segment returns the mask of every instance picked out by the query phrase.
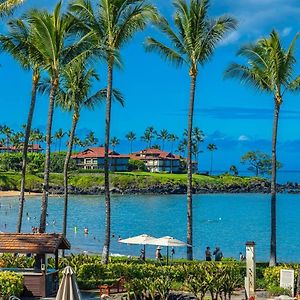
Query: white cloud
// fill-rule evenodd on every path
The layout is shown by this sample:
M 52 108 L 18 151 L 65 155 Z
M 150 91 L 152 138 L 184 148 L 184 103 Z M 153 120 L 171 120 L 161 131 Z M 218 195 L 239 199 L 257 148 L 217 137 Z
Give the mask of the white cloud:
M 225 39 L 223 39 L 220 43 L 221 46 L 225 46 L 231 44 L 232 44 L 238 41 L 240 37 L 240 33 L 238 31 L 234 31 L 232 32 L 225 37 Z
M 284 37 L 288 36 L 291 32 L 292 31 L 292 27 L 285 27 L 282 31 L 282 36 Z
M 249 141 L 250 140 L 248 136 L 244 135 L 240 135 L 238 139 L 238 141 L 244 142 L 245 141 Z

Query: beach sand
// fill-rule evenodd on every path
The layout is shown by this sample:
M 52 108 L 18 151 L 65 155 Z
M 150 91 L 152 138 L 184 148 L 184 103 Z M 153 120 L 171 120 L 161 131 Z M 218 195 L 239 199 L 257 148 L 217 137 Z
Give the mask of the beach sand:
M 0 197 L 17 197 L 21 194 L 20 193 L 19 191 L 0 191 Z M 41 195 L 41 193 L 27 192 L 26 191 L 25 196 L 34 196 Z

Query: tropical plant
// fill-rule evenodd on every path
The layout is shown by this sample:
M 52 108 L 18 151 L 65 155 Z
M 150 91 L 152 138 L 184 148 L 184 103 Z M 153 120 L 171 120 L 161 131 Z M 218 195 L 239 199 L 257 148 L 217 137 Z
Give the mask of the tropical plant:
M 212 175 L 213 165 L 213 152 L 217 150 L 218 149 L 216 145 L 212 143 L 208 144 L 207 148 L 210 152 L 211 156 L 210 157 L 210 175 Z
M 162 129 L 161 131 L 157 133 L 157 139 L 161 140 L 162 142 L 161 149 L 164 150 L 165 142 L 166 141 L 169 139 L 169 134 L 167 129 Z
M 98 139 L 95 137 L 95 133 L 92 131 L 90 131 L 87 135 L 85 139 L 87 146 L 93 146 L 97 144 L 98 143 Z M 102 89 L 102 97 L 104 92 L 105 93 L 104 89 L 103 91 Z M 101 92 L 100 90 L 99 97 Z
M 6 125 L 2 125 L 0 129 L 1 134 L 3 134 L 6 138 L 6 149 L 7 147 L 6 151 L 8 152 L 9 151 L 10 139 L 13 133 L 13 130 L 9 127 Z
M 130 154 L 132 154 L 132 145 L 134 140 L 136 140 L 136 134 L 133 132 L 131 131 L 127 133 L 125 137 L 126 137 L 126 138 L 130 143 Z
M 98 49 L 100 48 L 104 50 L 104 55 L 107 65 L 107 90 L 106 105 L 105 128 L 105 154 L 104 165 L 106 216 L 105 227 L 105 236 L 103 250 L 103 263 L 108 263 L 110 244 L 110 221 L 111 217 L 110 198 L 109 167 L 109 148 L 110 136 L 111 114 L 111 103 L 112 99 L 114 67 L 116 65 L 120 65 L 120 51 L 125 44 L 131 40 L 135 33 L 144 29 L 149 19 L 155 12 L 154 7 L 143 0 L 99 0 L 95 8 L 90 0 L 75 0 L 71 3 L 70 10 L 81 20 L 82 28 L 91 38 L 94 48 Z
M 116 137 L 112 137 L 110 141 L 110 144 L 114 152 L 116 145 L 117 147 L 120 143 L 120 140 Z
M 39 230 L 41 233 L 45 232 L 46 224 L 46 219 L 48 203 L 49 179 L 50 153 L 53 116 L 55 100 L 59 84 L 59 79 L 64 65 L 65 65 L 84 53 L 86 49 L 82 45 L 82 43 L 72 38 L 72 30 L 76 24 L 75 20 L 70 15 L 61 12 L 62 3 L 59 1 L 52 14 L 44 10 L 43 11 L 31 10 L 27 16 L 27 20 L 32 28 L 31 37 L 36 47 L 35 55 L 35 61 L 40 61 L 43 63 L 43 67 L 48 73 L 50 78 L 51 86 L 49 94 L 49 104 L 46 131 L 46 146 L 45 163 L 44 176 L 43 191 L 41 207 L 40 226 Z
M 17 232 L 21 232 L 23 214 L 23 210 L 25 198 L 25 188 L 26 172 L 29 141 L 33 143 L 32 137 L 33 139 L 34 134 L 31 130 L 32 121 L 35 107 L 37 90 L 40 77 L 40 62 L 35 61 L 33 54 L 35 51 L 35 47 L 33 39 L 31 38 L 30 25 L 26 22 L 20 19 L 16 20 L 9 21 L 9 31 L 8 35 L 0 37 L 1 47 L 16 59 L 24 69 L 32 69 L 32 89 L 30 106 L 27 119 L 27 123 L 22 125 L 25 132 L 23 147 L 22 172 L 21 177 L 21 183 L 19 203 L 19 209 L 17 227 Z
M 150 127 L 147 127 L 142 137 L 141 136 L 141 140 L 147 143 L 147 147 L 149 148 L 153 147 L 150 145 L 152 144 L 152 140 L 153 140 L 156 134 L 156 132 L 153 126 L 148 126 Z
M 62 128 L 60 128 L 54 133 L 54 137 L 59 143 L 58 150 L 59 148 L 59 154 L 61 151 L 61 144 L 62 140 L 66 133 L 64 132 Z
M 237 55 L 244 57 L 248 61 L 245 65 L 234 63 L 229 66 L 224 75 L 230 78 L 237 78 L 243 83 L 249 84 L 262 91 L 272 94 L 272 98 L 274 102 L 274 113 L 272 139 L 272 164 L 271 187 L 271 232 L 270 255 L 270 266 L 275 266 L 277 261 L 276 248 L 276 181 L 277 169 L 276 165 L 277 147 L 277 137 L 279 114 L 281 106 L 283 102 L 283 97 L 286 92 L 295 92 L 299 90 L 300 84 L 300 76 L 294 79 L 293 77 L 295 70 L 296 59 L 294 54 L 295 50 L 295 45 L 299 35 L 298 33 L 289 46 L 287 51 L 283 46 L 277 31 L 273 30 L 269 37 L 260 39 L 254 44 L 247 45 L 243 47 L 238 51 Z
M 211 19 L 208 16 L 209 0 L 193 0 L 189 1 L 185 0 L 175 0 L 174 5 L 176 11 L 174 17 L 173 16 L 175 31 L 166 18 L 161 17 L 156 23 L 161 32 L 167 37 L 169 44 L 165 44 L 154 38 L 148 38 L 146 42 L 146 47 L 148 51 L 156 51 L 160 54 L 167 60 L 178 66 L 186 64 L 189 70 L 189 75 L 191 80 L 188 119 L 188 134 L 187 138 L 188 142 L 187 171 L 188 174 L 187 178 L 187 244 L 193 245 L 192 224 L 192 175 L 193 171 L 192 164 L 192 134 L 196 83 L 199 69 L 199 65 L 204 65 L 211 57 L 217 44 L 224 38 L 225 34 L 236 27 L 236 21 L 232 18 L 228 16 Z M 187 247 L 187 255 L 188 259 L 193 259 L 193 247 Z
M 234 176 L 237 176 L 238 174 L 238 170 L 236 166 L 235 165 L 231 165 L 229 170 L 233 173 Z
M 21 5 L 24 1 L 25 0 L 1 0 L 0 3 L 0 16 L 2 17 L 7 15 L 11 13 L 17 6 Z
M 3 300 L 9 300 L 11 296 L 20 296 L 23 290 L 23 281 L 24 277 L 20 274 L 12 272 L 6 271 L 2 272 L 0 272 L 0 292 Z
M 174 143 L 178 140 L 178 136 L 175 136 L 177 135 L 171 133 L 170 135 L 169 133 L 168 140 L 171 144 L 171 153 L 173 153 L 174 145 Z
M 249 165 L 248 170 L 252 172 L 254 172 L 255 176 L 263 175 L 267 174 L 271 174 L 272 170 L 272 160 L 271 156 L 267 154 L 260 151 L 250 151 L 246 153 L 241 157 L 241 163 L 243 164 L 247 164 Z M 276 168 L 279 169 L 283 166 L 282 165 L 279 161 L 276 161 Z

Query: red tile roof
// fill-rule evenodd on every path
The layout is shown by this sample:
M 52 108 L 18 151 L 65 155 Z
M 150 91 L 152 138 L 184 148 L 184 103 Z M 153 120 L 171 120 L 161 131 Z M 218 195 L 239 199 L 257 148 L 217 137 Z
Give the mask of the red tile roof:
M 130 154 L 130 158 L 137 160 L 155 160 L 159 159 L 170 160 L 179 160 L 181 156 L 173 154 L 170 152 L 163 151 L 159 149 L 153 148 L 147 148 L 149 149 L 145 149 L 138 152 L 133 153 L 131 156 Z
M 89 148 L 79 153 L 72 155 L 72 157 L 73 159 L 78 158 L 104 158 L 105 154 L 105 148 L 103 147 L 96 147 L 94 148 Z M 114 151 L 110 150 L 109 151 L 109 157 L 112 158 L 129 158 L 129 156 L 127 155 L 122 155 Z

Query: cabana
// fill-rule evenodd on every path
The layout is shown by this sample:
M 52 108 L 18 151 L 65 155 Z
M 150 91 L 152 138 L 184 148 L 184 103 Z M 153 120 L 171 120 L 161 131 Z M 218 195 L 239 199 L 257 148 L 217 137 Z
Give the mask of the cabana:
M 36 254 L 36 262 L 33 269 L 15 268 L 11 269 L 5 268 L 0 269 L 0 271 L 12 271 L 20 273 L 24 276 L 24 288 L 25 296 L 42 297 L 47 297 L 56 294 L 59 286 L 58 269 L 58 250 L 62 249 L 66 250 L 70 249 L 70 244 L 66 238 L 61 234 L 34 234 L 22 233 L 18 234 L 14 233 L 0 233 L 0 253 L 11 253 L 15 254 L 19 253 L 28 254 Z M 47 254 L 51 254 L 55 256 L 55 269 L 48 269 L 47 264 Z

